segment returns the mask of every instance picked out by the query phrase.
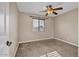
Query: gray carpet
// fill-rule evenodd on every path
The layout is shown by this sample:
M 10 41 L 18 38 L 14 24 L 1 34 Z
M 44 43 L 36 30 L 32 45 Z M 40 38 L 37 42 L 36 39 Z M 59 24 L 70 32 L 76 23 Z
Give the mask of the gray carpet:
M 16 55 L 16 57 L 39 57 L 43 55 L 51 52 L 56 51 L 63 57 L 77 57 L 78 55 L 78 47 L 68 44 L 64 42 L 58 41 L 60 40 L 52 39 L 47 39 L 49 40 L 44 40 L 32 42 L 24 43 L 19 45 Z

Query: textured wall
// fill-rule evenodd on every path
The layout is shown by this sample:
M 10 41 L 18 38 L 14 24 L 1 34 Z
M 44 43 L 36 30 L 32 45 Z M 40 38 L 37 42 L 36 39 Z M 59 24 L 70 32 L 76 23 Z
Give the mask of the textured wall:
M 24 13 L 20 13 L 19 16 L 19 42 L 24 42 L 35 41 L 47 39 L 53 37 L 53 34 L 50 33 L 54 33 L 51 31 L 53 31 L 53 27 L 52 22 L 53 24 L 53 19 L 49 18 L 50 19 L 45 20 L 45 31 L 43 32 L 33 32 L 33 26 L 32 22 L 33 22 L 32 18 L 28 16 L 28 15 Z
M 78 45 L 78 9 L 75 9 L 73 10 L 63 14 L 56 17 L 55 18 L 55 22 L 54 20 L 55 25 L 54 29 L 55 27 L 54 31 L 55 29 L 55 35 L 54 33 L 55 38 L 61 39 L 62 40 L 67 41 L 71 43 L 73 43 L 77 45 Z
M 15 3 L 10 3 L 9 6 L 9 41 L 13 42 L 12 43 L 12 44 L 9 48 L 9 56 L 14 56 L 16 52 L 18 45 L 18 13 L 17 8 Z

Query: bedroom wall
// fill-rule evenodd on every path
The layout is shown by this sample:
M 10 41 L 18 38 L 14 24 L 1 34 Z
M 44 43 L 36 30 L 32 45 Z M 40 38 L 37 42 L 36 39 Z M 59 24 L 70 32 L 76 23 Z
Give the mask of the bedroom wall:
M 54 37 L 60 40 L 61 40 L 71 43 L 75 45 L 78 45 L 78 9 L 74 9 L 74 10 L 68 12 L 60 15 L 54 18 L 54 24 L 55 22 L 54 26 L 55 24 L 54 31 Z
M 19 43 L 28 42 L 33 41 L 37 41 L 41 40 L 48 39 L 52 38 L 54 33 L 53 30 L 53 25 L 50 25 L 53 23 L 53 19 L 49 18 L 50 19 L 45 20 L 45 31 L 43 32 L 33 32 L 32 22 L 33 22 L 32 18 L 30 17 L 25 13 L 22 13 L 22 11 L 19 15 Z M 51 35 L 51 33 L 52 33 L 52 34 Z
M 17 52 L 18 44 L 18 11 L 16 5 L 16 3 L 9 3 L 9 41 L 13 42 L 12 43 L 12 44 L 9 48 L 9 56 L 15 56 L 16 50 Z

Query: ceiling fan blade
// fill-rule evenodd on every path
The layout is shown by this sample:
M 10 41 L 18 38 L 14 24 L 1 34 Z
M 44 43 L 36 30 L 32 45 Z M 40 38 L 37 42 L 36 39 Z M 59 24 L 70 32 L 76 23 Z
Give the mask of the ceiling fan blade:
M 62 10 L 64 8 L 60 7 L 59 8 L 55 8 L 52 10 Z
M 53 12 L 53 14 L 57 15 L 59 13 Z
M 44 15 L 47 16 L 49 14 L 47 13 Z

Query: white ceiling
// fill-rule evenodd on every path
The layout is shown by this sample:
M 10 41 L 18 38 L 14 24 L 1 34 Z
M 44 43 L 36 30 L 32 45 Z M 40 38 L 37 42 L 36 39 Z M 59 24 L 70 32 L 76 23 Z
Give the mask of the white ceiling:
M 22 12 L 30 14 L 41 15 L 45 15 L 45 12 L 41 12 L 39 11 L 45 10 L 45 6 L 50 5 L 52 5 L 54 7 L 63 7 L 63 10 L 61 10 L 57 11 L 58 15 L 62 14 L 69 11 L 74 9 L 78 7 L 78 3 L 76 2 L 17 2 L 17 6 L 20 12 Z M 57 15 L 52 14 L 50 15 L 48 15 L 53 17 Z

